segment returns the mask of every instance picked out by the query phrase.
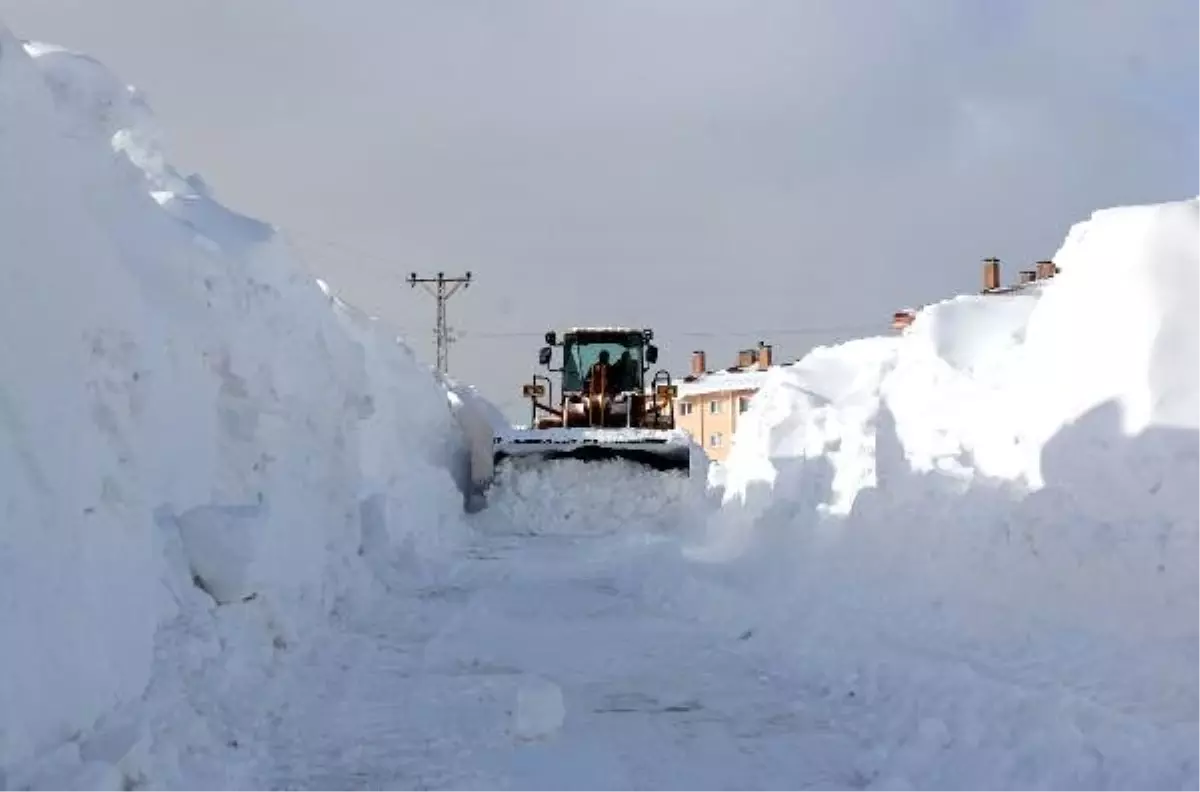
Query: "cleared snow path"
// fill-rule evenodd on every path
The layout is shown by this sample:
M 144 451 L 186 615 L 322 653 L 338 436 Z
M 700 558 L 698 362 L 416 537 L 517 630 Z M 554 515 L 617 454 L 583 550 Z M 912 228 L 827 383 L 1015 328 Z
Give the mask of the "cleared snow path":
M 861 785 L 850 765 L 860 746 L 826 722 L 798 710 L 786 683 L 768 674 L 742 650 L 746 641 L 675 612 L 668 590 L 683 568 L 677 540 L 662 530 L 672 509 L 659 507 L 606 533 L 588 519 L 593 512 L 612 526 L 612 510 L 561 513 L 546 531 L 526 533 L 521 502 L 498 505 L 476 517 L 479 535 L 470 557 L 434 586 L 393 592 L 388 604 L 340 634 L 333 645 L 321 647 L 280 687 L 296 697 L 273 721 L 262 748 L 275 766 L 259 783 L 273 788 L 644 788 L 841 787 Z M 649 506 L 643 491 L 630 500 Z

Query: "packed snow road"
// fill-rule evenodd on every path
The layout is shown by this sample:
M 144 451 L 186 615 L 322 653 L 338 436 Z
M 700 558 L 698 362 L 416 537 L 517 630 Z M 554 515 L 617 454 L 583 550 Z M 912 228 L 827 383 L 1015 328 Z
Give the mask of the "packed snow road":
M 662 498 L 654 479 L 626 477 L 615 500 L 605 486 L 617 471 L 609 469 L 595 488 L 576 489 L 565 512 L 545 477 L 525 476 L 476 519 L 477 536 L 467 560 L 446 571 L 438 585 L 395 591 L 389 605 L 347 626 L 335 645 L 318 648 L 281 687 L 295 697 L 262 737 L 272 770 L 258 782 L 272 788 L 616 788 L 861 787 L 852 763 L 858 747 L 851 735 L 796 704 L 794 687 L 768 673 L 745 649 L 745 635 L 729 634 L 687 617 L 675 607 L 681 565 L 678 530 L 688 508 L 679 479 L 666 481 L 675 497 Z

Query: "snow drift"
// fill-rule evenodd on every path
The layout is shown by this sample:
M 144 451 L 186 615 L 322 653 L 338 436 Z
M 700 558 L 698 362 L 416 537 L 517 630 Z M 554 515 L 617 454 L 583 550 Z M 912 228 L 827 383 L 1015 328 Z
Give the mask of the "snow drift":
M 93 59 L 52 46 L 20 43 L 0 25 L 0 261 L 7 297 L 0 324 L 0 577 L 0 772 L 9 785 L 131 784 L 148 773 L 155 785 L 171 785 L 185 758 L 156 753 L 155 737 L 181 728 L 186 707 L 215 706 L 191 684 L 202 674 L 253 687 L 253 669 L 327 619 L 348 596 L 366 593 L 373 553 L 415 559 L 448 548 L 459 533 L 462 494 L 454 480 L 465 450 L 443 386 L 375 322 L 335 300 L 301 269 L 271 227 L 220 206 L 198 178 L 177 173 L 167 162 L 146 103 Z M 140 717 L 138 727 L 112 726 L 123 710 L 140 701 L 151 714 L 155 690 L 163 695 L 160 721 Z M 237 777 L 192 776 L 184 784 L 238 785 Z
M 1195 483 L 1190 475 L 1200 414 L 1197 380 L 1198 337 L 1197 199 L 1160 205 L 1106 210 L 1073 227 L 1055 259 L 1063 271 L 1056 277 L 1007 294 L 956 297 L 924 308 L 903 335 L 862 340 L 815 350 L 798 363 L 772 372 L 739 429 L 729 460 L 717 477 L 727 500 L 755 509 L 791 496 L 816 505 L 822 514 L 848 515 L 861 494 L 891 476 L 935 472 L 962 484 L 989 482 L 1029 494 L 1069 476 L 1071 492 L 1090 503 L 1139 515 L 1152 504 L 1186 526 L 1196 518 Z M 1156 458 L 1111 471 L 1103 487 L 1091 479 L 1118 455 L 1126 459 L 1132 446 L 1157 448 Z M 788 468 L 817 464 L 822 477 L 805 470 L 802 497 Z M 876 446 L 882 439 L 895 443 L 900 460 L 888 460 Z M 1062 457 L 1067 444 L 1079 457 L 1072 463 Z M 1052 468 L 1060 480 L 1048 483 L 1047 468 Z
M 857 679 L 890 703 L 895 719 L 871 734 L 878 755 L 862 772 L 875 786 L 972 786 L 1197 787 L 1197 765 L 1198 411 L 1197 373 L 1200 200 L 1103 210 L 1072 228 L 1054 259 L 1062 273 L 1009 294 L 962 296 L 926 307 L 904 334 L 818 349 L 796 364 L 773 371 L 740 426 L 729 458 L 716 477 L 725 503 L 697 557 L 757 559 L 753 602 L 764 624 L 776 624 L 779 644 L 805 654 L 805 667 L 829 680 Z
M 1048 443 L 1085 415 L 1108 404 L 1120 410 L 1120 434 L 1129 438 L 1154 429 L 1195 432 L 1200 423 L 1197 370 L 1199 328 L 1197 317 L 1197 199 L 1160 205 L 1104 210 L 1072 228 L 1055 260 L 1063 271 L 1056 277 L 1007 294 L 957 297 L 925 308 L 902 336 L 866 339 L 816 350 L 796 364 L 772 372 L 739 432 L 722 480 L 729 497 L 743 497 L 756 482 L 772 483 L 778 471 L 772 460 L 828 456 L 839 480 L 824 505 L 845 514 L 859 490 L 874 485 L 873 422 L 883 410 L 892 413 L 908 469 L 1008 480 L 1033 490 L 1043 486 L 1043 453 Z M 841 448 L 827 454 L 825 449 L 836 439 Z

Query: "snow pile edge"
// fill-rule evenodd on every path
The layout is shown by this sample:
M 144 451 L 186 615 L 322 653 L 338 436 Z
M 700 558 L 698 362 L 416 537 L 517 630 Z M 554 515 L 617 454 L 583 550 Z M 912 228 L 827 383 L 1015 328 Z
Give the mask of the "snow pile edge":
M 1100 603 L 1126 614 L 1129 633 L 1162 628 L 1184 636 L 1195 633 L 1196 597 L 1182 594 L 1197 584 L 1196 548 L 1200 525 L 1195 490 L 1200 454 L 1200 389 L 1197 385 L 1200 198 L 1152 205 L 1103 210 L 1071 228 L 1055 258 L 1060 274 L 1009 294 L 961 296 L 926 307 L 903 334 L 817 349 L 796 364 L 774 371 L 751 405 L 717 484 L 726 508 L 714 521 L 714 552 L 737 554 L 765 535 L 825 536 L 851 553 L 869 535 L 901 557 L 934 550 L 918 538 L 926 531 L 951 533 L 936 540 L 938 553 L 950 564 L 956 549 L 972 556 L 957 558 L 967 571 L 995 563 L 997 535 L 1024 534 L 1043 571 L 1061 590 L 1074 585 L 1094 598 L 1088 617 L 1101 630 L 1106 617 Z M 1081 560 L 1067 568 L 1047 567 L 1041 545 L 1104 565 L 1120 560 L 1105 584 Z M 970 511 L 970 529 L 947 525 L 948 512 Z M 1062 607 L 1084 613 L 1090 606 L 1083 595 Z M 980 499 L 993 506 L 976 514 L 968 505 Z M 1168 611 L 1152 609 L 1153 601 L 1172 601 Z
M 0 426 L 0 635 L 13 650 L 0 657 L 0 775 L 10 785 L 245 785 L 245 770 L 205 716 L 259 688 L 282 655 L 316 633 L 355 597 L 372 595 L 379 581 L 371 569 L 419 569 L 420 558 L 448 552 L 462 533 L 461 492 L 454 476 L 466 451 L 442 384 L 378 323 L 331 297 L 298 264 L 272 227 L 227 209 L 215 200 L 201 178 L 171 168 L 145 100 L 92 58 L 50 45 L 19 42 L 0 24 L 0 173 L 0 263 L 8 295 L 0 323 Z M 227 762 L 193 763 L 192 749 L 230 754 Z M 223 778 L 195 774 L 224 765 Z

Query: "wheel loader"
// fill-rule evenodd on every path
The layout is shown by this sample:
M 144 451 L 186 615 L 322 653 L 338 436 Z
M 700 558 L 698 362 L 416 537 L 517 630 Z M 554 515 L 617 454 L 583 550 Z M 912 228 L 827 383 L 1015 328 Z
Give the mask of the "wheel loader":
M 665 369 L 649 374 L 658 357 L 652 330 L 623 327 L 584 327 L 568 329 L 560 339 L 555 331 L 547 332 L 538 360 L 551 374 L 558 374 L 558 388 L 551 377 L 535 373 L 522 394 L 530 400 L 530 426 L 493 434 L 493 471 L 510 459 L 527 459 L 534 462 L 562 459 L 595 460 L 623 459 L 660 471 L 680 471 L 689 476 L 695 447 L 689 435 L 675 426 L 676 387 Z M 555 348 L 562 349 L 558 366 L 554 366 Z

